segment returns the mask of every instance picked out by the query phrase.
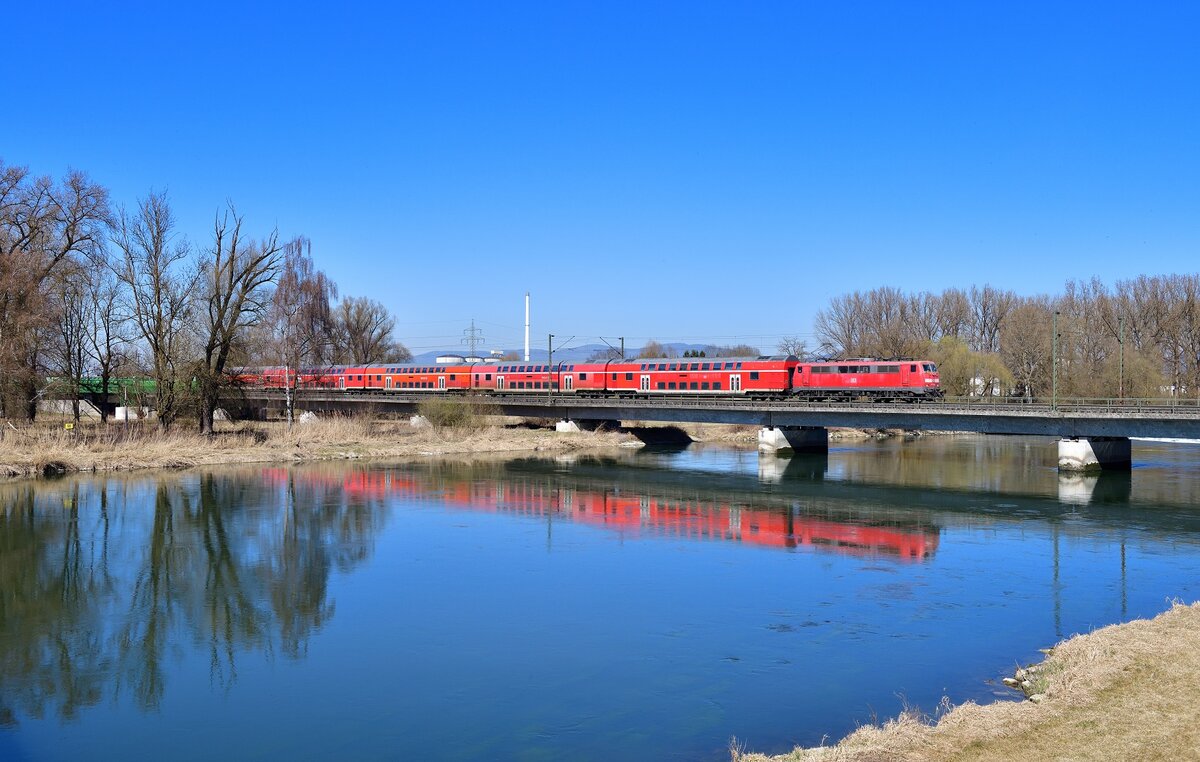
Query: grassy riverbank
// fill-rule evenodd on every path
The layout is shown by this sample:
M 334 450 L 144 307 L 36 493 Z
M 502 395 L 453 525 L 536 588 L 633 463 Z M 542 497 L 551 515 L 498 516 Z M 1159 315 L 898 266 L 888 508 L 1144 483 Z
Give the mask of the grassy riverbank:
M 85 424 L 72 431 L 46 426 L 4 428 L 0 440 L 0 475 L 15 477 L 63 473 L 261 462 L 289 462 L 310 460 L 530 451 L 558 452 L 615 447 L 633 440 L 629 435 L 611 432 L 558 434 L 552 430 L 480 424 L 467 427 L 414 427 L 403 421 L 379 421 L 350 417 L 326 419 L 288 427 L 282 422 L 223 424 L 211 439 L 190 431 L 161 432 L 154 424 L 132 426 Z
M 777 758 L 734 752 L 734 762 L 851 762 L 883 760 L 979 760 L 1038 759 L 1105 760 L 1171 760 L 1200 758 L 1200 726 L 1194 722 L 1195 707 L 1200 701 L 1200 604 L 1176 605 L 1154 619 L 1129 622 L 1071 638 L 1056 646 L 1043 662 L 1020 676 L 1030 681 L 1024 690 L 1038 699 L 982 706 L 970 703 L 955 707 L 934 723 L 917 712 L 909 712 L 880 726 L 862 727 L 834 746 L 797 750 Z

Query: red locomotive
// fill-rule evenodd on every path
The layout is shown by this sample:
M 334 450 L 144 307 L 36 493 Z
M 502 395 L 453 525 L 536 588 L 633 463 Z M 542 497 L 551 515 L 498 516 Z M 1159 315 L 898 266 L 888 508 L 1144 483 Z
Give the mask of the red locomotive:
M 463 393 L 469 391 L 502 394 L 549 392 L 587 396 L 617 396 L 640 397 L 684 395 L 721 396 L 744 396 L 754 398 L 795 398 L 826 401 L 862 399 L 881 401 L 913 401 L 943 396 L 936 364 L 926 360 L 883 360 L 867 359 L 803 362 L 790 355 L 749 358 L 659 358 L 580 363 L 562 362 L 551 364 L 514 362 L 441 364 L 413 363 L 379 366 L 337 366 L 315 369 L 286 370 L 279 367 L 235 370 L 233 377 L 241 383 L 277 389 L 290 385 L 297 388 L 387 392 Z

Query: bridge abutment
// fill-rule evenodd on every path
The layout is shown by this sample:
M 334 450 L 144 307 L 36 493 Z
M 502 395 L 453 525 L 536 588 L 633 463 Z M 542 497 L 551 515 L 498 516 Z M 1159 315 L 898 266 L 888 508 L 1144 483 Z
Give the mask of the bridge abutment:
M 1065 438 L 1058 441 L 1058 467 L 1061 472 L 1097 472 L 1103 470 L 1131 470 L 1131 440 L 1125 437 L 1091 437 L 1089 438 Z
M 826 428 L 820 427 L 788 427 L 765 427 L 760 429 L 758 436 L 758 446 L 760 450 L 769 451 L 791 450 L 798 453 L 826 453 L 828 449 L 828 432 Z

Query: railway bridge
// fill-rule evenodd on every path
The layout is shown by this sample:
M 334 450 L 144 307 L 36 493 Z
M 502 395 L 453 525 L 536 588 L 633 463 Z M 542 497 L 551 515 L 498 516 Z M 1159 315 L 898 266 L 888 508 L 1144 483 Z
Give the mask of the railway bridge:
M 966 431 L 993 435 L 1058 436 L 1059 469 L 1070 471 L 1131 468 L 1131 437 L 1200 439 L 1200 404 L 1195 400 L 1070 400 L 1025 402 L 1008 398 L 954 398 L 905 404 L 858 402 L 812 402 L 796 400 L 761 400 L 713 396 L 657 397 L 646 399 L 596 397 L 534 392 L 525 394 L 475 395 L 457 398 L 507 415 L 560 419 L 560 427 L 624 421 L 758 425 L 760 447 L 765 450 L 826 451 L 829 427 L 926 431 Z M 368 410 L 414 412 L 430 393 L 382 393 L 304 390 L 297 402 L 297 408 L 316 412 Z M 229 402 L 263 410 L 284 408 L 285 395 L 277 390 L 243 388 Z

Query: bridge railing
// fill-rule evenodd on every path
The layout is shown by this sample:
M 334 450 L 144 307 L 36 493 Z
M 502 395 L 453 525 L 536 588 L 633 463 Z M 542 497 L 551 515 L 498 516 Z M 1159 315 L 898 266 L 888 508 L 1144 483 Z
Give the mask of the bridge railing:
M 1050 398 L 1033 398 L 986 396 L 956 396 L 917 402 L 818 401 L 789 398 L 759 399 L 713 394 L 706 395 L 652 396 L 646 400 L 623 397 L 591 397 L 561 392 L 527 391 L 494 395 L 471 395 L 463 397 L 463 401 L 516 406 L 657 408 L 693 409 L 698 408 L 752 409 L 886 410 L 898 413 L 919 411 L 930 412 L 986 412 L 995 414 L 1049 416 L 1068 414 L 1122 414 L 1140 417 L 1157 415 L 1190 417 L 1200 416 L 1200 402 L 1193 398 L 1168 397 L 1154 398 L 1058 398 L 1056 405 Z M 324 390 L 307 392 L 304 396 L 307 400 L 338 401 L 367 404 L 384 402 L 411 403 L 429 399 L 437 394 L 407 391 L 350 391 Z M 283 392 L 276 390 L 247 390 L 246 395 L 258 398 L 283 399 Z
M 1029 399 L 1021 397 L 986 396 L 968 396 L 952 397 L 948 396 L 933 404 L 962 405 L 969 407 L 1002 408 L 1025 407 L 1056 407 L 1060 410 L 1094 410 L 1098 409 L 1129 410 L 1150 410 L 1169 409 L 1200 410 L 1200 399 L 1184 397 L 1126 398 L 1086 397 L 1059 397 L 1056 402 L 1052 398 L 1040 397 Z

